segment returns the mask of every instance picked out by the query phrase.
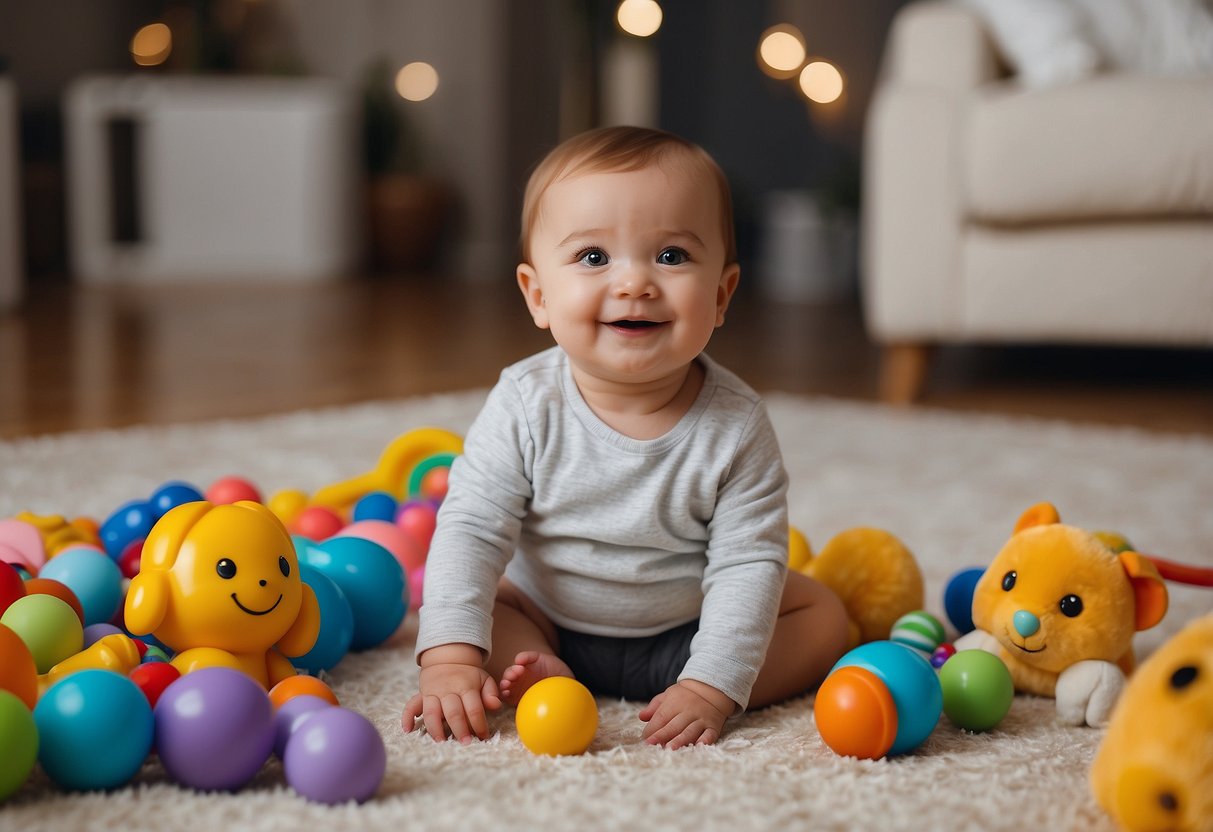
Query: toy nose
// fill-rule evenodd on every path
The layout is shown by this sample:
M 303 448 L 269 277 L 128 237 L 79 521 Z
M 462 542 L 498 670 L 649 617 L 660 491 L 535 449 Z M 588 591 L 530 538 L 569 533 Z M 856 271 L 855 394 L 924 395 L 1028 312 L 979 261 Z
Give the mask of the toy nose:
M 1013 623 L 1016 630 L 1022 637 L 1027 638 L 1034 634 L 1039 630 L 1040 622 L 1038 618 L 1032 613 L 1025 610 L 1018 610 L 1013 617 Z
M 1163 773 L 1150 766 L 1136 765 L 1125 769 L 1115 784 L 1113 799 L 1120 823 L 1128 830 L 1156 830 L 1177 828 L 1184 817 L 1186 795 L 1179 786 Z

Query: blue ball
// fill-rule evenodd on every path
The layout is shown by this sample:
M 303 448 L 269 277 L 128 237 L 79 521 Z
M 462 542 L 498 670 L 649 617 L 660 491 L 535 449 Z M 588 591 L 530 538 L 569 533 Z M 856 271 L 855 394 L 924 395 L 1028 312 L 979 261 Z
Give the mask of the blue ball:
M 154 723 L 151 706 L 140 688 L 127 677 L 109 670 L 87 669 L 67 676 L 48 689 L 38 702 L 33 712 L 40 738 L 38 759 L 48 776 L 62 787 L 77 790 L 111 789 L 124 785 L 138 772 L 152 747 Z
M 64 584 L 74 592 L 80 602 L 84 615 L 84 626 L 107 623 L 115 616 L 122 602 L 122 573 L 116 562 L 106 555 L 92 548 L 68 548 L 51 558 L 40 571 L 39 577 L 52 579 Z
M 290 659 L 295 667 L 305 670 L 311 675 L 316 675 L 322 670 L 328 670 L 337 665 L 349 650 L 354 635 L 354 613 L 344 593 L 336 583 L 322 572 L 314 567 L 301 562 L 299 566 L 300 579 L 311 587 L 319 603 L 320 617 L 320 630 L 313 648 L 302 656 Z
M 133 541 L 145 539 L 150 531 L 156 519 L 151 505 L 147 501 L 133 500 L 122 505 L 109 516 L 100 527 L 100 538 L 106 553 L 115 560 L 119 559 L 128 545 Z
M 380 520 L 393 523 L 398 506 L 396 498 L 388 492 L 380 491 L 374 491 L 366 494 L 356 502 L 353 509 L 352 518 L 355 523 L 364 520 Z
M 893 744 L 887 753 L 891 756 L 911 751 L 923 742 L 934 729 L 942 714 L 943 700 L 942 690 L 937 674 L 928 661 L 911 648 L 888 640 L 870 642 L 850 651 L 839 660 L 831 671 L 847 666 L 856 666 L 870 671 L 883 681 L 893 699 L 898 714 L 898 725 Z
M 974 630 L 975 626 L 972 617 L 972 603 L 976 585 L 984 574 L 984 569 L 975 567 L 962 570 L 951 577 L 945 587 L 944 596 L 944 606 L 947 617 L 959 634 L 963 635 Z
M 316 569 L 331 579 L 345 595 L 354 616 L 354 628 L 350 649 L 356 651 L 375 647 L 391 636 L 403 620 L 408 607 L 408 594 L 403 567 L 385 547 L 366 539 L 353 537 L 335 537 L 319 543 L 297 540 L 300 562 Z
M 148 501 L 154 518 L 158 519 L 173 508 L 186 503 L 205 500 L 203 493 L 193 485 L 182 481 L 169 481 L 156 490 Z

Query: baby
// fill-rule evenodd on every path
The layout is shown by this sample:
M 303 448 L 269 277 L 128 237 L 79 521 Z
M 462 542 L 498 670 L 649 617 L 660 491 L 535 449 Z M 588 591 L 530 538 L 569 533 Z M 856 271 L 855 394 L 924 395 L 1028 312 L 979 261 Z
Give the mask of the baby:
M 739 281 L 728 180 L 706 152 L 669 132 L 622 126 L 590 131 L 562 143 L 535 169 L 525 192 L 517 281 L 536 326 L 550 331 L 557 345 L 505 369 L 466 437 L 464 453 L 456 460 L 429 554 L 417 645 L 421 689 L 404 707 L 402 723 L 410 731 L 419 717 L 433 739 L 488 737 L 487 711 L 518 700 L 533 683 L 552 675 L 573 676 L 599 695 L 647 701 L 639 713 L 645 741 L 671 748 L 717 741 L 728 716 L 802 693 L 817 684 L 846 649 L 847 621 L 842 603 L 824 586 L 787 568 L 787 480 L 774 432 L 758 394 L 702 352 L 723 317 Z

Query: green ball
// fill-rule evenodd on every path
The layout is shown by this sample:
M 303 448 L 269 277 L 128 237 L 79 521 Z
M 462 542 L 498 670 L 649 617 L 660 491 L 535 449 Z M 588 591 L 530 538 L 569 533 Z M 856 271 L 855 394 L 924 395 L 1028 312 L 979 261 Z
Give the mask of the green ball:
M 0 756 L 0 801 L 4 801 L 18 790 L 25 782 L 33 768 L 37 757 L 39 738 L 33 715 L 22 700 L 6 690 L 0 690 L 0 748 L 3 752 Z
M 1014 685 L 1009 671 L 1000 658 L 983 650 L 972 649 L 958 652 L 948 659 L 940 669 L 939 676 L 943 694 L 943 710 L 950 720 L 961 729 L 976 732 L 989 730 L 997 726 L 1009 711 L 1014 697 Z
M 0 617 L 0 621 L 14 631 L 30 650 L 39 674 L 45 674 L 55 665 L 83 649 L 83 627 L 72 607 L 58 597 L 46 594 L 32 594 L 16 599 Z

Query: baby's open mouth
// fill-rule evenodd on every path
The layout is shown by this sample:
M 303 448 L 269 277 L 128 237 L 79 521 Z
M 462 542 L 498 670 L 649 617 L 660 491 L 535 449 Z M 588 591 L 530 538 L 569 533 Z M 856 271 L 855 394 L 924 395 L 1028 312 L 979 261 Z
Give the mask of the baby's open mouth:
M 243 611 L 251 615 L 258 616 L 266 615 L 274 610 L 282 600 L 283 596 L 280 594 L 279 598 L 275 601 L 273 605 L 267 609 L 260 611 L 256 611 L 248 608 L 242 604 L 238 599 L 236 593 L 232 593 L 231 597 L 238 607 Z
M 634 330 L 641 330 L 660 326 L 665 322 L 644 320 L 622 319 L 623 320 L 612 321 L 609 325 L 623 329 Z

